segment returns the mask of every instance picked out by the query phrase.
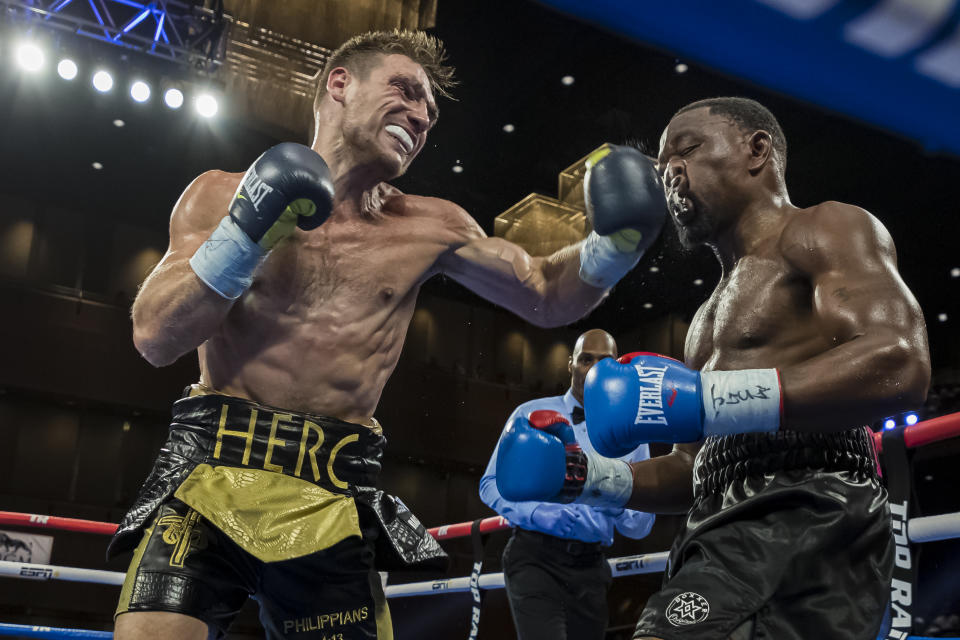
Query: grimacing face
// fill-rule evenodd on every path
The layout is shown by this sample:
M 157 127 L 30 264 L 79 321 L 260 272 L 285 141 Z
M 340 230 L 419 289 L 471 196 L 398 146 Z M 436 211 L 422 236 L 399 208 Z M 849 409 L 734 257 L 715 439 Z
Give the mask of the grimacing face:
M 403 174 L 425 145 L 428 133 L 436 121 L 438 112 L 428 76 L 421 66 L 406 56 L 399 54 L 382 55 L 364 79 L 354 75 L 346 93 L 343 126 L 344 139 L 358 164 L 378 166 L 387 181 Z
M 707 106 L 682 113 L 672 119 L 661 136 L 657 167 L 661 173 L 669 211 L 683 246 L 689 248 L 711 241 L 728 225 L 736 214 L 740 198 L 740 185 L 736 182 L 739 168 L 738 153 L 745 142 L 745 133 L 723 115 L 713 115 Z

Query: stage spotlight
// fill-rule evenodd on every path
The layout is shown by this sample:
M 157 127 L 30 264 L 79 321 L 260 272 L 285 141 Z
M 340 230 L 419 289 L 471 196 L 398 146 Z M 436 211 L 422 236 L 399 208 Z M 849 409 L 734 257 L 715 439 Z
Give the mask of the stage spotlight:
M 883 427 L 884 429 L 889 430 L 894 429 L 896 425 L 895 421 L 891 418 L 888 418 L 884 420 Z
M 29 72 L 35 72 L 42 68 L 44 61 L 44 55 L 42 50 L 36 44 L 30 43 L 21 43 L 16 50 L 16 59 L 21 68 Z
M 95 73 L 92 79 L 92 84 L 97 91 L 103 93 L 109 92 L 112 88 L 114 82 L 112 76 L 107 71 L 101 70 Z
M 138 103 L 142 103 L 148 100 L 151 94 L 151 90 L 148 84 L 142 81 L 136 81 L 131 85 L 130 92 L 131 98 Z
M 178 89 L 174 88 L 169 88 L 164 95 L 164 101 L 167 106 L 172 109 L 179 109 L 182 105 L 184 101 L 183 93 Z
M 905 418 L 905 422 L 908 426 L 912 426 L 918 422 L 918 415 L 915 413 L 908 413 Z
M 57 70 L 60 77 L 66 80 L 72 80 L 78 75 L 78 68 L 75 62 L 71 59 L 65 58 L 58 63 Z
M 197 111 L 202 117 L 209 118 L 213 117 L 218 111 L 218 102 L 211 94 L 201 94 L 196 98 L 195 105 Z

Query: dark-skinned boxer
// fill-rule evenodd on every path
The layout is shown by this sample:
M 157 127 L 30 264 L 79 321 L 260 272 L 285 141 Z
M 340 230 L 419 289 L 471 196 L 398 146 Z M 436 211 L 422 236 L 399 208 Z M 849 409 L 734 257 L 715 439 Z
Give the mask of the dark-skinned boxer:
M 922 404 L 931 374 L 923 314 L 897 272 L 895 250 L 889 234 L 873 216 L 857 207 L 832 201 L 801 209 L 790 203 L 785 184 L 786 140 L 776 120 L 764 106 L 744 98 L 717 98 L 687 105 L 674 115 L 662 136 L 658 161 L 672 218 L 684 245 L 708 244 L 721 262 L 722 274 L 716 289 L 694 317 L 685 345 L 685 364 L 655 354 L 633 354 L 620 363 L 605 360 L 592 369 L 585 384 L 585 412 L 598 453 L 612 455 L 639 442 L 677 442 L 671 454 L 629 466 L 618 461 L 566 451 L 556 436 L 517 420 L 512 448 L 501 444 L 500 463 L 513 470 L 522 462 L 525 475 L 498 470 L 501 493 L 513 499 L 572 500 L 662 512 L 688 511 L 686 522 L 673 546 L 662 590 L 648 600 L 634 638 L 763 638 L 843 640 L 875 638 L 890 596 L 894 549 L 885 491 L 879 481 L 867 424 Z M 623 207 L 632 195 L 622 191 Z

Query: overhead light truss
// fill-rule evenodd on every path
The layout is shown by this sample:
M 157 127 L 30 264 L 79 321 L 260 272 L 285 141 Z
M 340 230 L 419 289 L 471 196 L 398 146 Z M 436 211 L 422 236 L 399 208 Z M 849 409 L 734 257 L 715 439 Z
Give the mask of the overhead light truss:
M 0 0 L 0 6 L 7 20 L 19 21 L 60 30 L 186 65 L 200 71 L 213 71 L 224 61 L 227 42 L 228 20 L 223 11 L 222 0 L 208 0 L 191 3 L 174 0 L 155 0 L 151 2 L 140 2 L 132 0 Z

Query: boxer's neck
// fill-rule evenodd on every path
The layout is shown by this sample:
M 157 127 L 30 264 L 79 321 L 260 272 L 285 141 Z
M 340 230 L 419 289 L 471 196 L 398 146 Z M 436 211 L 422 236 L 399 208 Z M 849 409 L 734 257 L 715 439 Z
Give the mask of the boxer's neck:
M 765 244 L 772 236 L 778 236 L 785 220 L 785 214 L 798 210 L 789 200 L 786 192 L 763 192 L 756 197 L 747 201 L 737 214 L 731 217 L 731 223 L 719 232 L 714 240 L 707 243 L 715 252 L 725 274 L 729 272 L 740 258 L 755 253 L 758 247 Z

